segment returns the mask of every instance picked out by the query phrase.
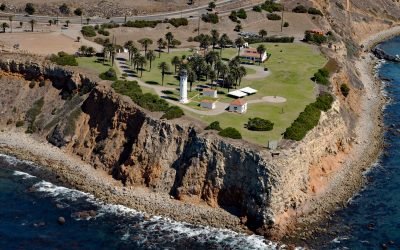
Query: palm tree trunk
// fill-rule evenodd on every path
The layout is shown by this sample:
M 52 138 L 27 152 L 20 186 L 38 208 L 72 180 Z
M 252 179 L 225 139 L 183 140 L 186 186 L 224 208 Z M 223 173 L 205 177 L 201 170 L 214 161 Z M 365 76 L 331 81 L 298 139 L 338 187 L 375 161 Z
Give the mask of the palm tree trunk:
M 168 54 L 170 51 L 170 44 L 169 40 L 167 45 L 168 49 Z
M 164 76 L 165 72 L 163 70 L 162 73 L 162 87 L 164 83 Z

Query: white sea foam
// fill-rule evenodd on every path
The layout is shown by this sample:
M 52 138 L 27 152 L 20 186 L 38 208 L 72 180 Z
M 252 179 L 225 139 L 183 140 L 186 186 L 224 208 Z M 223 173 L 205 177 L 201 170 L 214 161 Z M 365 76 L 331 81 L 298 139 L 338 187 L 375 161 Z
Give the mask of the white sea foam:
M 29 179 L 36 178 L 36 177 L 24 172 L 18 171 L 14 171 L 13 174 L 15 176 L 19 176 L 23 178 L 21 179 Z

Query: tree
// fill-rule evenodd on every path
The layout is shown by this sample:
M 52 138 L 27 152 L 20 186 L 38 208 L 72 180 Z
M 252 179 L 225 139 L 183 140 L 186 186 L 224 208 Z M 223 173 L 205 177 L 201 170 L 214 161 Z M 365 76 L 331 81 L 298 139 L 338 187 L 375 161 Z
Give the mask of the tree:
M 220 55 L 222 55 L 222 51 L 225 46 L 227 45 L 230 40 L 227 34 L 225 32 L 220 38 L 218 42 L 219 45 L 221 50 L 220 51 Z
M 190 93 L 192 91 L 193 81 L 194 83 L 197 79 L 197 76 L 196 72 L 195 72 L 191 69 L 190 68 L 187 72 L 188 76 L 188 80 L 190 84 L 190 91 L 189 89 Z
M 148 70 L 151 70 L 152 66 L 152 61 L 154 61 L 156 57 L 155 52 L 153 50 L 149 50 L 146 56 L 146 58 L 149 62 L 150 69 Z
M 267 32 L 265 29 L 261 29 L 259 32 L 259 34 L 263 39 L 266 35 L 267 36 L 268 33 Z
M 199 37 L 199 47 L 205 49 L 203 50 L 207 50 L 211 42 L 211 37 L 208 35 L 201 34 Z
M 139 68 L 141 72 L 140 78 L 141 77 L 142 77 L 143 72 L 144 68 L 144 67 L 147 63 L 147 61 L 145 57 L 143 56 L 139 56 L 137 59 L 137 63 Z
M 132 57 L 135 52 L 137 52 L 137 49 L 134 44 L 132 40 L 127 41 L 124 45 L 124 49 L 125 47 L 128 51 L 128 57 L 131 62 L 132 62 Z
M 65 22 L 67 27 L 69 27 L 70 20 L 66 20 Z
M 4 33 L 5 33 L 7 28 L 9 28 L 9 25 L 7 23 L 3 22 L 1 26 L 2 26 L 3 32 Z
M 244 66 L 240 66 L 238 69 L 238 81 L 239 79 L 238 83 L 239 87 L 241 84 L 242 78 L 246 76 L 247 75 L 247 71 L 245 67 Z
M 149 38 L 144 38 L 137 41 L 141 44 L 145 51 L 145 55 L 147 54 L 147 50 L 149 45 L 153 44 L 153 41 Z
M 211 32 L 211 38 L 212 48 L 214 51 L 216 44 L 218 44 L 219 38 L 220 35 L 218 31 L 214 29 L 212 29 Z
M 210 84 L 213 84 L 214 80 L 216 80 L 216 76 L 217 78 L 215 70 L 210 70 L 208 73 L 208 77 L 210 80 Z
M 171 61 L 171 64 L 176 68 L 174 69 L 175 75 L 177 72 L 177 68 L 181 63 L 181 61 L 179 57 L 178 56 L 174 56 Z
M 212 67 L 216 61 L 217 62 L 220 58 L 219 53 L 214 51 L 212 51 L 208 53 L 205 57 L 206 62 L 209 63 Z
M 164 83 L 164 78 L 165 74 L 169 71 L 169 65 L 165 62 L 161 62 L 158 66 L 158 67 L 161 71 L 162 77 L 162 86 Z
M 215 2 L 209 2 L 208 7 L 208 8 L 212 10 L 216 8 L 216 6 Z
M 238 57 L 240 54 L 241 47 L 243 47 L 245 43 L 245 40 L 241 37 L 240 37 L 235 40 L 235 44 L 238 48 Z
M 53 22 L 53 20 L 48 20 L 49 26 L 52 26 Z
M 10 26 L 9 24 L 11 31 L 10 30 L 11 34 L 13 31 L 12 27 L 12 23 L 14 16 L 9 16 L 9 18 Z
M 6 6 L 3 2 L 0 6 L 0 11 L 4 11 L 6 8 Z
M 83 45 L 77 50 L 83 55 L 86 55 L 87 53 L 87 46 Z
M 159 58 L 160 58 L 162 49 L 164 44 L 164 42 L 163 38 L 161 38 L 157 40 L 158 50 L 159 54 Z
M 88 47 L 86 51 L 88 56 L 91 56 L 96 53 L 95 49 L 92 47 Z
M 70 14 L 70 9 L 66 3 L 63 3 L 59 8 L 60 13 L 67 15 Z
M 260 55 L 259 60 L 259 65 L 261 64 L 262 60 L 262 56 L 266 51 L 266 49 L 264 45 L 262 44 L 257 47 L 257 51 L 259 54 Z
M 77 36 L 77 42 L 80 42 L 81 38 L 80 36 Z
M 92 20 L 90 18 L 86 18 L 87 24 L 88 25 L 90 24 L 88 23 Z
M 31 24 L 31 32 L 35 31 L 34 30 L 34 26 L 36 23 L 37 22 L 33 19 L 28 22 Z
M 165 37 L 167 41 L 168 54 L 170 51 L 170 45 L 172 41 L 174 38 L 173 34 L 170 32 L 168 32 L 165 36 Z
M 33 15 L 35 12 L 36 11 L 34 7 L 33 3 L 27 3 L 25 7 L 25 12 L 30 15 Z
M 171 42 L 171 47 L 177 48 L 176 47 L 182 44 L 181 43 L 179 40 L 175 39 L 174 38 Z
M 76 10 L 75 8 L 74 14 L 77 16 L 82 16 L 83 14 L 83 12 L 81 8 L 77 8 Z

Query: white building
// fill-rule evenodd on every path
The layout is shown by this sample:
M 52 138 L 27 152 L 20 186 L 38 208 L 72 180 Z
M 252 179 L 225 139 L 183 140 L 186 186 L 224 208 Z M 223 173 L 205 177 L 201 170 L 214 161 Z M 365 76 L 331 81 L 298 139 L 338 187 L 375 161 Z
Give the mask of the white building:
M 247 110 L 248 102 L 243 99 L 237 99 L 232 102 L 231 102 L 229 106 L 229 110 L 230 112 L 245 113 Z
M 180 73 L 180 98 L 179 102 L 184 104 L 189 103 L 189 101 L 187 97 L 187 83 L 188 77 L 187 72 L 186 70 L 182 70 Z
M 240 59 L 243 61 L 249 62 L 256 63 L 260 62 L 260 55 L 255 48 L 246 48 L 242 50 L 240 54 Z M 264 62 L 266 59 L 267 61 L 267 54 L 265 51 L 262 55 L 261 53 L 261 62 Z
M 218 98 L 217 90 L 208 88 L 207 89 L 203 89 L 203 96 L 211 97 L 214 98 Z
M 216 101 L 208 100 L 202 100 L 200 104 L 200 107 L 208 109 L 215 109 L 216 107 Z

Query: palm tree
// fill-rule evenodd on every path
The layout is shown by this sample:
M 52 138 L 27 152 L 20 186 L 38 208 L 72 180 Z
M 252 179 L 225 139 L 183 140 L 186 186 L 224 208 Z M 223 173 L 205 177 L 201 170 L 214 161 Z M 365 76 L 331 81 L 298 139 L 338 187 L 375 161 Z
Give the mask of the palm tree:
M 2 26 L 3 32 L 4 34 L 6 30 L 6 29 L 10 27 L 9 26 L 7 23 L 3 22 L 1 26 Z
M 217 78 L 215 70 L 210 70 L 208 73 L 208 77 L 210 80 L 210 84 L 213 84 L 214 80 L 216 80 L 216 76 Z
M 158 66 L 158 67 L 161 71 L 162 77 L 162 86 L 164 83 L 164 79 L 165 73 L 169 71 L 169 65 L 165 62 L 161 62 Z
M 151 70 L 152 66 L 152 61 L 155 60 L 156 56 L 154 51 L 153 50 L 149 50 L 146 56 L 146 58 L 149 62 L 150 69 L 148 70 Z
M 215 65 L 213 64 L 220 59 L 219 53 L 214 51 L 212 51 L 208 53 L 205 58 L 206 62 L 210 64 L 211 66 Z
M 181 61 L 179 57 L 178 56 L 174 56 L 171 61 L 171 64 L 174 65 L 175 69 L 174 70 L 176 75 L 177 71 L 177 67 L 181 64 Z
M 69 27 L 70 20 L 66 20 L 65 22 L 67 27 Z
M 34 26 L 36 23 L 37 22 L 33 19 L 28 22 L 31 24 L 31 32 L 35 31 L 34 30 Z
M 88 47 L 86 51 L 88 56 L 91 56 L 96 53 L 96 50 L 92 47 Z
M 140 76 L 141 78 L 143 73 L 144 67 L 147 62 L 146 58 L 144 56 L 140 56 L 137 59 L 137 63 L 139 68 L 140 67 L 141 74 Z
M 153 42 L 153 41 L 149 38 L 144 38 L 137 41 L 141 44 L 145 51 L 145 55 L 146 57 L 148 46 L 154 43 Z
M 241 37 L 240 37 L 235 40 L 235 44 L 238 48 L 238 57 L 240 54 L 241 47 L 243 47 L 245 43 L 245 40 Z
M 138 59 L 141 55 L 139 51 L 137 51 L 133 53 L 131 62 L 132 62 L 134 70 L 135 68 L 137 72 L 138 70 Z
M 265 29 L 261 29 L 259 32 L 259 34 L 263 39 L 265 35 L 266 37 L 268 33 L 267 32 Z
M 170 32 L 168 32 L 165 36 L 165 37 L 167 41 L 168 53 L 170 52 L 170 45 L 172 41 L 174 38 L 173 34 Z
M 9 16 L 9 20 L 10 24 L 9 27 L 10 25 L 11 31 L 10 30 L 11 34 L 13 31 L 12 26 L 12 22 L 14 17 L 13 16 Z
M 212 29 L 211 32 L 211 37 L 212 49 L 215 50 L 215 47 L 219 40 L 219 37 L 220 35 L 218 31 L 214 29 Z
M 128 41 L 124 44 L 124 49 L 125 47 L 128 51 L 128 55 L 129 55 L 128 57 L 130 61 L 132 56 L 134 45 L 134 44 L 132 40 L 130 40 Z
M 86 18 L 87 24 L 88 26 L 91 19 L 90 18 Z
M 83 45 L 77 50 L 83 55 L 86 55 L 87 53 L 87 48 L 88 50 L 87 46 Z
M 261 65 L 262 60 L 262 56 L 266 51 L 266 50 L 265 46 L 261 44 L 261 46 L 260 44 L 257 48 L 257 51 L 259 54 L 260 55 L 259 60 L 259 65 Z
M 197 79 L 197 75 L 193 70 L 189 68 L 187 71 L 188 80 L 190 84 L 190 91 L 189 89 L 190 93 L 192 91 L 193 81 L 194 83 Z
M 239 87 L 241 84 L 242 78 L 247 75 L 247 71 L 245 67 L 244 66 L 240 66 L 238 69 L 238 75 L 239 83 Z
M 220 55 L 222 55 L 222 51 L 225 46 L 227 45 L 230 40 L 227 34 L 225 32 L 220 38 L 218 42 L 218 44 L 220 47 Z
M 157 40 L 158 50 L 159 54 L 159 58 L 160 58 L 162 49 L 164 44 L 164 42 L 163 38 L 161 38 Z
M 217 72 L 216 76 L 218 80 L 221 71 L 225 65 L 221 60 L 217 60 L 219 61 L 216 61 L 215 65 L 215 69 Z

